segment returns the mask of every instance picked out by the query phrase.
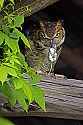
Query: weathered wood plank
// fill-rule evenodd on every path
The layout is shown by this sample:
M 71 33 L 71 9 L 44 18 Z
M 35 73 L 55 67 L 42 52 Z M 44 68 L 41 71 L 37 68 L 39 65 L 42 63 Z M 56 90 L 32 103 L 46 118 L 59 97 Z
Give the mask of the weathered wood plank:
M 45 92 L 47 104 L 48 104 L 47 111 L 47 112 L 51 112 L 52 115 L 52 113 L 54 114 L 58 113 L 60 114 L 64 114 L 63 116 L 63 118 L 67 118 L 68 117 L 64 117 L 65 114 L 67 114 L 67 116 L 71 114 L 71 118 L 74 119 L 76 118 L 79 119 L 79 117 L 82 118 L 83 121 L 83 82 L 82 80 L 68 79 L 56 79 L 56 80 L 52 78 L 51 80 L 50 77 L 45 77 L 44 80 L 43 79 L 39 85 L 39 86 L 43 88 Z
M 52 4 L 57 2 L 58 1 L 60 0 L 22 0 L 20 3 L 20 1 L 15 4 L 15 11 L 12 13 L 18 15 L 29 16 L 45 8 L 50 5 L 52 5 Z M 0 15 L 0 24 L 1 26 L 4 22 L 5 23 L 3 16 Z M 29 7 L 31 8 L 31 12 L 28 10 L 30 10 Z M 12 14 L 11 12 L 10 15 Z
M 17 4 L 16 4 L 16 9 L 18 11 L 18 14 L 20 13 L 21 14 L 25 16 L 28 16 L 28 14 L 27 11 L 22 12 L 23 11 L 23 9 L 19 9 L 19 8 L 26 8 L 29 5 L 31 7 L 31 14 L 35 13 L 49 6 L 49 5 L 51 5 L 57 2 L 57 1 L 59 1 L 59 0 L 22 0 L 21 3 L 19 3 L 17 2 Z M 19 9 L 19 10 L 18 9 Z
M 42 81 L 39 84 L 38 82 L 38 86 L 42 87 L 42 88 L 45 92 L 46 103 L 46 107 L 47 111 L 45 112 L 40 111 L 42 110 L 38 110 L 31 112 L 27 113 L 21 112 L 16 113 L 14 112 L 10 113 L 12 112 L 0 112 L 0 115 L 9 116 L 9 117 L 12 116 L 12 117 L 17 116 L 33 116 L 50 117 L 57 118 L 74 119 L 83 120 L 83 82 L 82 80 L 68 79 L 55 79 L 48 76 L 44 77 Z

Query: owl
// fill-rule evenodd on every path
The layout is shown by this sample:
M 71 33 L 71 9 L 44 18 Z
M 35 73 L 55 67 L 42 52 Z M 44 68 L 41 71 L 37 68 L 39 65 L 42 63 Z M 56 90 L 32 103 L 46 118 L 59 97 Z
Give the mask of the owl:
M 60 20 L 53 22 L 49 21 L 45 20 L 47 21 L 40 20 L 38 25 L 32 26 L 29 30 L 30 36 L 29 34 L 30 38 L 30 42 L 32 50 L 28 50 L 26 54 L 27 60 L 27 61 L 31 67 L 32 67 L 38 71 L 40 73 L 46 73 L 53 72 L 54 70 L 54 66 L 56 63 L 61 51 L 62 45 L 65 39 L 65 30 L 63 26 L 62 21 Z

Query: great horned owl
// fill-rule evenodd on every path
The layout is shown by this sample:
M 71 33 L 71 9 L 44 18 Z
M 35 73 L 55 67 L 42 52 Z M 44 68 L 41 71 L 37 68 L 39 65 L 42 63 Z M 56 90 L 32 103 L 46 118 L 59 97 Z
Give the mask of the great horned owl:
M 37 26 L 33 26 L 33 27 L 29 29 L 30 37 L 31 41 L 30 42 L 32 50 L 27 51 L 26 55 L 28 63 L 39 72 L 40 72 L 40 71 L 45 73 L 46 72 L 50 72 L 54 70 L 54 66 L 60 54 L 62 46 L 61 46 L 64 41 L 65 37 L 65 31 L 62 24 L 61 20 L 60 20 L 53 22 L 45 20 L 43 21 L 39 21 L 39 25 Z

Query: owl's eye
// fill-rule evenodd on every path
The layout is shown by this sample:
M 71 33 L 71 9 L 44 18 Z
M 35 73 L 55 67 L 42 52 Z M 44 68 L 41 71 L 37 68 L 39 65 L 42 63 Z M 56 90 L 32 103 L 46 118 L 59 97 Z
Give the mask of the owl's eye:
M 58 33 L 57 32 L 56 37 L 59 37 L 60 33 Z
M 38 36 L 39 34 L 39 36 L 44 38 L 45 36 L 43 32 L 39 32 Z
M 41 34 L 44 39 L 45 35 L 45 34 L 42 32 Z

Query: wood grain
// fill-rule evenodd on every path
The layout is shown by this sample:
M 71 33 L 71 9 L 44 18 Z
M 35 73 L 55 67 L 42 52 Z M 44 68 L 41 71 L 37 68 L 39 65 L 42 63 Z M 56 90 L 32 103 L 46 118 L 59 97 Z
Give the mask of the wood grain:
M 25 16 L 28 16 L 28 13 L 26 11 L 22 12 L 22 9 L 19 9 L 20 8 L 24 7 L 25 8 L 26 6 L 30 6 L 31 7 L 31 14 L 33 14 L 49 6 L 49 5 L 51 5 L 57 2 L 57 1 L 59 1 L 59 0 L 30 0 L 30 2 L 28 0 L 22 0 L 21 3 L 19 2 L 19 3 L 17 2 L 17 4 L 16 4 L 16 9 L 18 11 L 18 15 L 19 13 Z M 19 9 L 19 10 L 18 9 Z
M 56 79 L 56 80 L 52 78 L 51 80 L 50 77 L 45 77 L 43 81 L 42 80 L 40 84 L 38 85 L 43 88 L 45 92 L 45 95 L 48 107 L 47 105 L 47 112 L 51 112 L 51 115 L 53 112 L 54 117 L 56 113 L 59 114 L 63 114 L 62 118 L 69 118 L 71 117 L 73 119 L 79 119 L 79 118 L 83 120 L 83 82 L 82 80 L 68 79 Z M 59 117 L 58 114 L 57 117 Z
M 82 80 L 68 79 L 55 79 L 49 76 L 43 76 L 43 80 L 39 83 L 38 82 L 38 86 L 42 87 L 42 89 L 43 89 L 45 93 L 46 103 L 46 110 L 48 111 L 44 112 L 42 111 L 38 109 L 38 110 L 27 113 L 21 112 L 16 113 L 16 112 L 0 112 L 0 115 L 9 116 L 9 117 L 12 116 L 12 117 L 17 116 L 33 116 L 46 117 L 59 118 L 70 119 L 74 119 L 83 120 L 83 82 Z
M 57 2 L 58 1 L 60 0 L 22 0 L 20 3 L 20 1 L 15 4 L 15 11 L 14 12 L 9 14 L 11 17 L 11 14 L 22 15 L 26 17 L 27 16 L 29 16 L 47 7 L 48 6 L 53 4 Z M 3 24 L 7 23 L 4 21 L 3 14 L 1 14 L 0 17 L 0 26 Z M 31 11 L 32 12 L 29 11 L 30 9 Z

